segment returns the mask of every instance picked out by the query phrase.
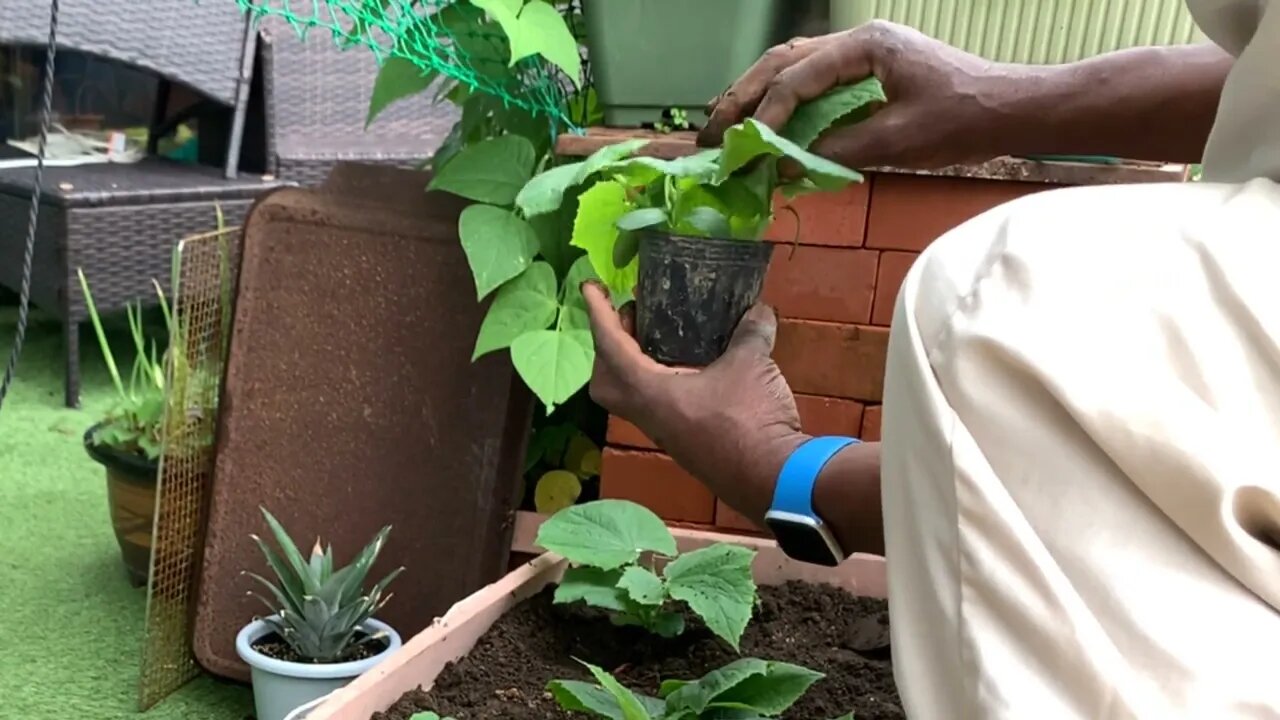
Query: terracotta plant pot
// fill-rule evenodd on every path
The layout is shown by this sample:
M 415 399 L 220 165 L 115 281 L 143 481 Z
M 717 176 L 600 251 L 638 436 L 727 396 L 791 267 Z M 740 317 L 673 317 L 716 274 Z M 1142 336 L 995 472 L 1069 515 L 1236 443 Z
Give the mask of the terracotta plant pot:
M 386 662 L 336 692 L 303 716 L 308 720 L 367 720 L 373 713 L 385 711 L 405 693 L 420 686 L 428 690 L 448 664 L 465 657 L 479 639 L 501 616 L 559 579 L 568 566 L 563 559 L 548 552 L 453 606 L 446 615 L 409 641 Z M 681 553 L 720 542 L 735 543 L 758 551 L 753 567 L 758 584 L 775 585 L 793 581 L 834 585 L 853 595 L 884 598 L 886 591 L 883 558 L 857 555 L 836 570 L 794 562 L 781 553 L 772 540 L 678 529 L 672 529 Z M 540 517 L 527 513 L 518 514 L 513 549 L 521 553 L 532 550 Z
M 105 467 L 108 490 L 108 501 L 112 525 L 130 582 L 136 587 L 146 585 L 149 574 L 155 512 L 158 463 L 132 453 L 127 453 L 95 443 L 92 438 L 101 424 L 89 428 L 84 437 L 84 445 L 90 457 Z
M 371 619 L 361 628 L 369 633 L 380 632 L 386 634 L 387 648 L 374 656 L 362 660 L 331 664 L 315 664 L 284 661 L 263 654 L 254 649 L 253 644 L 274 631 L 263 620 L 257 620 L 243 628 L 236 637 L 237 654 L 250 666 L 255 703 L 256 720 L 284 720 L 298 717 L 305 707 L 328 695 L 394 655 L 401 647 L 401 638 L 395 630 L 383 622 Z

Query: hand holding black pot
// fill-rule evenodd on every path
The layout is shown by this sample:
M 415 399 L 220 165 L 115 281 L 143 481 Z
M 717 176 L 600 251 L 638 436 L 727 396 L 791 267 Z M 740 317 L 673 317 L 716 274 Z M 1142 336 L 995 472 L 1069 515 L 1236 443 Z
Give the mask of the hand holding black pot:
M 591 397 L 606 410 L 635 424 L 686 469 L 734 507 L 762 517 L 775 480 L 787 456 L 804 441 L 793 393 L 771 358 L 778 322 L 772 308 L 757 304 L 742 318 L 723 355 L 703 369 L 687 369 L 662 365 L 645 354 L 633 335 L 634 320 L 630 305 L 616 312 L 604 288 L 589 282 L 583 288 L 597 350 L 590 387 Z

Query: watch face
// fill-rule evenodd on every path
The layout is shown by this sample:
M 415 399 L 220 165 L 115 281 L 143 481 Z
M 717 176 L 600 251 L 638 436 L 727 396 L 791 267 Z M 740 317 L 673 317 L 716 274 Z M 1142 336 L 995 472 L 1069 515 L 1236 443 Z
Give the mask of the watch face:
M 766 523 L 776 539 L 781 549 L 791 558 L 802 562 L 833 567 L 839 565 L 842 560 L 828 535 L 820 525 L 766 517 Z

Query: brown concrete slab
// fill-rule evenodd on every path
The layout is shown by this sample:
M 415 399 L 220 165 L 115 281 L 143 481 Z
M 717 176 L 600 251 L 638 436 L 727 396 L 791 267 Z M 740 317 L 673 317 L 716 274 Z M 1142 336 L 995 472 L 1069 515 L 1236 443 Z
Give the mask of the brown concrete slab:
M 502 575 L 507 568 L 512 518 L 530 414 L 529 397 L 502 353 L 471 363 L 474 339 L 483 316 L 455 228 L 462 201 L 441 193 L 424 193 L 428 175 L 383 167 L 341 166 L 323 189 L 281 189 L 260 201 L 246 222 L 240 285 L 219 426 L 218 452 L 197 601 L 193 647 L 200 664 L 215 674 L 244 680 L 248 672 L 234 651 L 234 635 L 265 608 L 246 595 L 252 583 L 241 571 L 268 572 L 250 533 L 266 534 L 258 507 L 263 504 L 282 521 L 305 551 L 318 536 L 333 544 L 339 562 L 347 562 L 386 523 L 395 526 L 372 578 L 403 564 L 407 571 L 390 587 L 395 594 L 380 616 L 408 639 L 457 601 Z

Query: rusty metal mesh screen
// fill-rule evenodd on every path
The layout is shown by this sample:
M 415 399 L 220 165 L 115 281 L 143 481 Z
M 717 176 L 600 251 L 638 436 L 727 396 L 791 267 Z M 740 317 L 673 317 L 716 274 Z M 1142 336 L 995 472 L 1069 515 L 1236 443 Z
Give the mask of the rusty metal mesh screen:
M 148 710 L 201 672 L 191 651 L 192 605 L 201 561 L 208 491 L 214 468 L 214 437 L 219 393 L 228 342 L 239 261 L 241 234 L 239 228 L 228 228 L 188 238 L 179 243 L 175 259 L 171 351 L 167 369 L 169 393 L 164 425 L 148 597 L 138 692 L 139 709 Z

